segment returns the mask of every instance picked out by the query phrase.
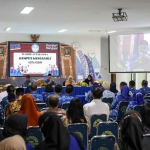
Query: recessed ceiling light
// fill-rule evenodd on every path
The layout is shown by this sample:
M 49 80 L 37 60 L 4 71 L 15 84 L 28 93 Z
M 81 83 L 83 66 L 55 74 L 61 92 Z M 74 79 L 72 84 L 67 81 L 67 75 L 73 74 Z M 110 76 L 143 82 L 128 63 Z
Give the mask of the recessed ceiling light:
M 33 7 L 25 7 L 21 12 L 20 14 L 28 14 L 35 8 Z
M 100 30 L 89 30 L 89 32 L 100 32 Z
M 67 31 L 67 29 L 63 29 L 59 31 L 57 32 L 63 32 Z
M 118 31 L 116 31 L 109 31 L 106 33 L 114 33 Z
M 11 29 L 11 27 L 7 27 L 3 30 L 6 31 L 12 30 Z

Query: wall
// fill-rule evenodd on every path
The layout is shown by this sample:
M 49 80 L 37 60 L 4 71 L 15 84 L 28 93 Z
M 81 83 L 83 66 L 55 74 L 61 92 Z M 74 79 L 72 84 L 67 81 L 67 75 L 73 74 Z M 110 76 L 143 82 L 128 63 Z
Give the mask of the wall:
M 108 47 L 108 38 L 107 37 L 103 37 L 102 39 L 101 37 L 101 65 L 102 63 L 101 69 L 103 80 L 103 81 L 107 81 L 111 82 L 111 74 L 109 72 L 109 62 Z
M 101 65 L 101 42 L 100 37 L 96 37 L 94 36 L 90 37 L 84 36 L 77 36 L 59 35 L 41 35 L 40 38 L 41 39 L 37 42 L 58 42 L 66 44 L 71 46 L 75 43 L 78 43 L 78 50 L 82 51 L 83 54 L 87 56 L 91 56 L 92 53 L 92 57 L 96 58 L 97 62 L 97 64 L 98 62 L 100 67 Z M 26 34 L 0 34 L 0 42 L 11 41 L 31 41 L 30 39 L 30 35 Z M 101 75 L 101 70 L 99 70 L 99 74 Z M 94 53 L 94 57 L 93 55 Z M 58 82 L 60 82 L 59 80 Z M 18 86 L 18 83 L 17 84 Z M 19 84 L 20 86 L 20 83 Z

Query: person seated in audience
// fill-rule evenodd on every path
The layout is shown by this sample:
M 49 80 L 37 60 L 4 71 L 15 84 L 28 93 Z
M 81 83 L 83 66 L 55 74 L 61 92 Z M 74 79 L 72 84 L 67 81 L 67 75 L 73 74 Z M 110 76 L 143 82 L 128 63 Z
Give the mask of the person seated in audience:
M 89 86 L 94 83 L 94 81 L 91 75 L 88 75 L 88 76 L 83 82 L 87 83 L 88 85 Z
M 9 104 L 5 107 L 5 116 L 7 121 L 8 117 L 11 117 L 9 116 L 13 113 L 10 113 L 9 109 L 10 103 L 13 103 L 16 99 L 15 94 L 13 93 L 9 93 L 8 96 L 8 100 Z
M 43 102 L 43 96 L 41 94 L 37 93 L 37 85 L 36 84 L 32 84 L 30 88 L 31 90 L 31 95 L 33 96 L 35 101 L 39 101 Z
M 101 101 L 103 91 L 98 87 L 97 87 L 93 89 L 92 90 L 92 95 L 93 99 L 90 103 L 86 104 L 83 106 L 84 110 L 84 115 L 88 117 L 90 119 L 93 115 L 98 114 L 96 115 L 105 114 L 107 115 L 107 120 L 109 117 L 109 108 L 108 104 Z
M 150 96 L 150 88 L 148 86 L 148 81 L 147 80 L 143 80 L 141 84 L 142 86 L 143 87 L 139 89 L 142 91 L 143 96 L 146 96 L 144 95 L 149 94 Z
M 120 138 L 119 138 L 114 146 L 114 150 L 149 150 L 150 146 L 149 141 L 150 143 L 150 140 L 147 138 L 143 138 L 143 128 L 140 114 L 137 112 L 133 111 L 129 111 L 124 114 L 123 120 L 121 124 L 121 133 Z
M 21 106 L 21 103 L 22 97 L 24 93 L 24 89 L 22 88 L 17 88 L 16 91 L 16 96 L 12 93 L 8 94 L 9 105 L 8 103 L 7 107 L 5 111 L 7 111 L 5 113 L 6 117 L 6 121 L 7 120 L 9 116 L 13 114 L 13 111 L 18 110 L 20 110 Z
M 3 98 L 1 102 L 1 104 L 3 108 L 4 109 L 7 104 L 9 104 L 8 100 L 8 96 L 7 96 Z M 15 91 L 15 90 L 14 86 L 11 85 L 7 87 L 7 94 L 12 93 L 16 92 Z
M 27 130 L 28 124 L 27 125 L 28 121 L 27 115 L 19 114 L 14 114 L 12 115 L 8 118 L 7 123 L 4 128 L 3 133 L 3 139 L 0 143 L 0 150 L 32 150 L 32 146 L 28 143 L 25 143 L 24 137 L 26 136 L 28 129 Z
M 58 108 L 59 104 L 59 98 L 57 94 L 53 94 L 48 97 L 49 105 L 50 106 L 49 109 L 45 110 L 51 112 L 52 112 L 56 114 L 60 114 L 65 115 L 66 113 L 66 111 L 62 109 Z
M 65 91 L 66 92 L 64 96 L 62 96 L 62 98 L 59 102 L 60 107 L 62 104 L 63 103 L 70 103 L 70 102 L 74 97 L 73 98 L 72 94 L 74 88 L 73 85 L 67 85 Z
M 0 127 L 4 127 L 3 126 L 5 122 L 4 110 L 1 104 L 0 105 Z
M 133 98 L 133 100 L 129 102 L 129 104 L 126 110 L 127 111 L 131 110 L 135 107 L 133 106 L 139 105 L 143 105 L 145 102 L 143 98 L 142 92 L 140 90 L 136 90 L 134 93 Z
M 51 150 L 49 149 L 58 150 L 86 150 L 86 149 L 82 143 L 83 143 L 81 139 L 78 134 L 74 133 L 69 133 L 66 127 L 65 128 L 60 118 L 54 114 L 50 112 L 47 112 L 40 116 L 38 123 L 39 121 L 39 127 L 41 128 L 41 132 L 42 132 L 45 139 L 44 140 L 44 141 L 39 144 L 35 149 L 36 150 Z
M 106 81 L 104 81 L 102 85 L 104 90 L 103 93 L 103 97 L 101 98 L 114 98 L 115 96 L 115 94 L 109 90 L 110 88 L 110 83 Z
M 95 88 L 99 87 L 100 89 L 100 85 L 96 82 L 94 82 L 93 86 L 92 84 L 92 89 L 89 91 L 88 92 L 86 96 L 85 97 L 85 101 L 88 103 L 92 101 L 93 99 L 92 94 L 92 90 Z M 101 89 L 103 89 L 102 87 Z
M 30 94 L 24 94 L 22 98 L 21 106 L 20 111 L 19 111 L 16 113 L 22 114 L 26 114 L 28 117 L 28 126 L 38 126 L 38 121 L 39 117 L 42 113 L 38 111 L 38 108 L 34 100 L 34 97 Z
M 127 85 L 127 83 L 123 81 L 121 82 L 120 83 L 120 90 L 117 94 L 117 95 L 121 95 L 121 90 L 124 85 Z M 133 97 L 133 93 L 130 91 L 129 90 L 129 94 L 132 98 Z
M 116 96 L 118 92 L 118 90 L 116 88 L 116 83 L 112 82 L 110 85 L 110 91 L 114 93 Z
M 65 127 L 68 127 L 69 124 L 76 123 L 86 123 L 88 127 L 88 133 L 90 133 L 90 121 L 88 117 L 84 115 L 83 106 L 81 100 L 77 99 L 79 98 L 74 98 L 70 103 L 68 108 L 66 116 L 63 116 L 61 119 Z
M 48 76 L 46 80 L 45 79 L 46 84 L 56 85 L 54 84 L 56 84 L 52 78 L 52 75 L 50 74 L 48 74 Z
M 69 76 L 65 83 L 65 86 L 70 85 L 71 85 L 75 86 L 76 84 L 76 82 L 74 81 L 72 76 Z
M 49 96 L 55 93 L 53 88 L 51 84 L 48 84 L 47 86 L 46 84 L 45 91 L 46 92 L 42 92 L 43 100 L 45 103 L 46 101 L 46 100 L 48 97 Z
M 129 91 L 133 92 L 131 93 L 134 94 L 135 90 L 136 92 L 135 85 L 135 81 L 131 80 L 129 83 Z
M 60 100 L 61 102 L 62 96 L 64 96 L 62 93 L 62 86 L 59 84 L 58 83 L 55 87 L 55 94 L 57 94 L 59 98 L 59 102 Z
M 150 103 L 147 103 L 143 106 L 142 107 L 140 110 L 140 113 L 142 118 L 142 122 L 144 127 L 144 134 L 150 134 Z
M 26 76 L 26 80 L 23 84 L 22 87 L 28 87 L 30 84 L 31 86 L 30 75 L 28 75 Z
M 118 111 L 119 106 L 119 102 L 124 101 L 131 101 L 132 99 L 132 98 L 129 94 L 129 87 L 126 85 L 124 85 L 121 90 L 121 95 L 117 95 L 114 99 L 111 105 L 110 116 L 116 116 Z

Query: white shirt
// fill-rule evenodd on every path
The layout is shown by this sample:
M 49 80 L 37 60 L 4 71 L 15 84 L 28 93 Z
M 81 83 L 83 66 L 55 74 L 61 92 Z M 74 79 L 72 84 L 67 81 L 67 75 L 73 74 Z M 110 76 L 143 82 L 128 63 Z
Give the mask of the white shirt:
M 107 120 L 108 120 L 110 112 L 109 113 L 109 108 L 108 104 L 101 101 L 101 99 L 95 99 L 90 102 L 91 103 L 86 104 L 83 106 L 84 110 L 84 115 L 88 117 L 89 119 L 93 116 L 91 115 L 95 115 L 96 113 L 96 115 L 105 114 L 107 115 Z

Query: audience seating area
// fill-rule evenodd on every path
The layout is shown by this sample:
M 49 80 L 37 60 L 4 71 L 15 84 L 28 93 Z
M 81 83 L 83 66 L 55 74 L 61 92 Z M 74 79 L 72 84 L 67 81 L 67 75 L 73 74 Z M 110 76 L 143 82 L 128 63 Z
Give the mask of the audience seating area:
M 85 146 L 91 150 L 102 149 L 113 150 L 115 142 L 119 137 L 119 124 L 124 115 L 129 104 L 129 101 L 124 100 L 126 101 L 120 101 L 119 104 L 118 111 L 116 116 L 109 116 L 109 118 L 108 119 L 106 114 L 95 115 L 97 114 L 92 115 L 90 119 L 90 133 L 88 133 L 88 125 L 85 123 L 81 123 L 69 124 L 67 128 L 69 132 L 74 132 L 78 134 L 82 140 Z M 29 130 L 27 136 L 26 134 L 25 140 L 27 141 L 32 145 L 33 149 L 40 143 L 42 142 L 42 134 L 39 127 L 37 126 L 29 126 Z M 83 90 L 83 86 L 81 92 L 80 90 L 81 95 L 75 95 L 74 94 L 75 98 L 79 98 L 82 102 L 83 106 L 86 102 L 85 101 L 85 92 L 91 90 L 91 87 L 85 87 L 86 90 Z M 47 104 L 40 101 L 35 101 L 39 111 L 42 112 L 46 111 L 49 108 Z M 111 105 L 114 99 L 113 97 L 108 97 L 110 98 L 102 98 L 102 102 L 107 103 L 110 109 L 111 109 Z M 70 103 L 62 103 L 61 108 L 67 112 Z M 138 112 L 140 111 L 140 110 L 143 105 L 135 105 L 132 109 Z M 144 98 L 145 102 L 150 102 L 150 94 L 147 94 Z M 150 140 L 150 134 L 145 134 L 143 138 L 148 137 Z M 60 119 L 64 116 L 61 114 L 57 114 L 57 115 Z M 2 134 L 3 128 L 0 128 L 0 135 Z M 13 113 L 15 113 L 19 110 L 14 110 Z M 38 89 L 38 90 L 42 91 L 43 89 L 42 88 Z M 6 112 L 7 105 L 5 108 L 5 114 Z M 76 88 L 76 90 L 78 89 L 80 88 Z

